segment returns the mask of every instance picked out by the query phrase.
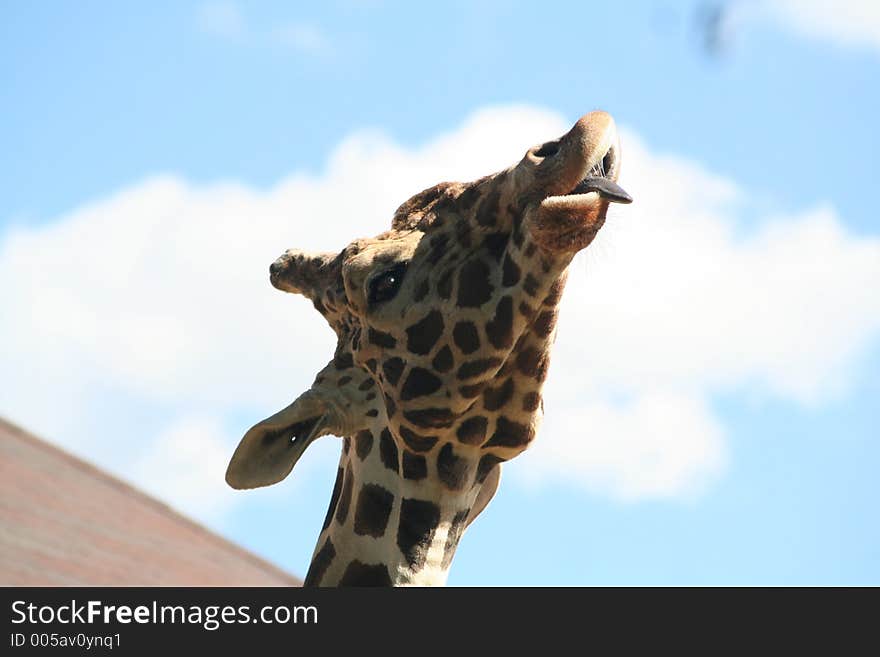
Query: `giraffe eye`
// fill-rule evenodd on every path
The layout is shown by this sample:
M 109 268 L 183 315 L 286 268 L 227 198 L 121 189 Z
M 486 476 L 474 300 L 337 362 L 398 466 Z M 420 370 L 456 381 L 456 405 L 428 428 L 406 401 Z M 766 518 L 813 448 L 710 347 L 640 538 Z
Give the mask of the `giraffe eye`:
M 369 283 L 368 304 L 377 304 L 392 299 L 397 293 L 402 283 L 407 267 L 406 263 L 398 263 L 374 277 Z

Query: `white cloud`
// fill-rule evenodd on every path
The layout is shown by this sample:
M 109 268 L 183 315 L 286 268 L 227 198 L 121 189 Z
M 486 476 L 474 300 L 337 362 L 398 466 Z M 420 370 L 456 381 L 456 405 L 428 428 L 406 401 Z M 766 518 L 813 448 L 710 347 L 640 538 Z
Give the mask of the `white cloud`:
M 164 500 L 178 510 L 211 525 L 221 524 L 227 512 L 249 499 L 259 496 L 263 500 L 284 504 L 292 493 L 291 487 L 272 487 L 244 492 L 233 490 L 225 484 L 224 474 L 231 455 L 241 436 L 231 433 L 221 420 L 222 408 L 211 414 L 188 414 L 184 411 L 172 419 L 171 423 L 141 445 L 129 444 L 125 452 L 117 457 L 126 459 L 124 463 L 110 461 L 110 467 L 116 469 L 122 467 L 124 475 L 136 486 L 159 499 Z M 332 480 L 339 455 L 339 444 L 331 437 L 316 442 L 298 464 L 296 477 L 292 478 L 294 489 L 300 489 L 316 478 Z M 99 454 L 98 461 L 105 460 Z
M 239 39 L 243 37 L 247 30 L 243 15 L 237 3 L 227 0 L 217 0 L 206 2 L 198 7 L 196 17 L 197 24 L 200 29 L 212 35 L 230 39 Z
M 773 398 L 814 405 L 847 392 L 860 356 L 880 332 L 880 239 L 852 237 L 829 207 L 815 208 L 790 217 L 764 217 L 750 230 L 734 219 L 738 213 L 754 213 L 745 190 L 684 160 L 650 153 L 635 134 L 624 132 L 622 184 L 636 199 L 632 206 L 614 209 L 595 242 L 573 262 L 560 315 L 560 327 L 545 402 L 547 418 L 542 437 L 514 471 L 556 472 L 591 489 L 602 488 L 621 498 L 668 497 L 691 494 L 721 471 L 726 460 L 722 426 L 705 400 L 717 392 L 741 392 L 753 398 Z M 662 449 L 664 462 L 651 457 Z
M 807 37 L 846 47 L 863 47 L 880 49 L 880 4 L 875 0 L 762 0 L 758 2 L 745 2 L 734 6 L 732 19 L 736 22 L 745 23 L 753 21 L 769 22 Z
M 272 38 L 278 45 L 291 47 L 297 50 L 313 54 L 323 54 L 329 51 L 329 42 L 325 33 L 314 25 L 303 23 L 290 23 L 276 28 L 272 31 Z
M 257 44 L 272 44 L 285 48 L 289 48 L 310 55 L 323 55 L 331 52 L 331 44 L 325 32 L 316 25 L 302 22 L 288 22 L 279 24 L 273 27 L 263 27 L 255 25 L 247 20 L 239 4 L 231 0 L 213 0 L 202 4 L 196 10 L 196 25 L 198 29 L 208 34 L 238 43 Z
M 534 453 L 527 453 L 522 466 L 516 464 L 516 474 L 530 484 L 562 480 L 569 484 L 628 500 L 651 498 L 688 497 L 698 494 L 704 486 L 722 471 L 727 462 L 727 448 L 722 427 L 699 397 L 678 393 L 652 392 L 637 395 L 632 402 L 617 403 L 601 396 L 589 395 L 580 402 L 557 406 L 555 393 L 551 392 L 548 412 Z
M 377 132 L 361 132 L 341 142 L 318 177 L 294 173 L 266 191 L 231 183 L 195 186 L 174 176 L 156 176 L 35 227 L 11 229 L 0 242 L 0 344 L 0 412 L 125 476 L 136 478 L 174 505 L 184 507 L 203 519 L 219 518 L 232 501 L 223 481 L 226 458 L 248 424 L 282 407 L 306 387 L 331 355 L 333 336 L 306 300 L 272 290 L 267 281 L 267 265 L 286 247 L 335 250 L 354 238 L 383 232 L 395 207 L 412 193 L 443 179 L 471 179 L 517 161 L 528 146 L 562 133 L 571 123 L 555 114 L 526 106 L 480 110 L 457 128 L 416 149 L 404 149 Z M 852 382 L 852 365 L 880 328 L 880 300 L 870 294 L 880 276 L 880 241 L 850 236 L 830 208 L 817 208 L 793 217 L 770 218 L 748 231 L 733 219 L 749 199 L 743 190 L 687 161 L 654 155 L 631 133 L 624 134 L 624 183 L 637 199 L 631 207 L 617 209 L 595 243 L 573 263 L 546 400 L 547 420 L 536 446 L 510 469 L 536 480 L 562 479 L 623 499 L 690 496 L 723 470 L 727 451 L 723 428 L 707 400 L 716 391 L 745 390 L 798 402 L 819 403 Z
M 215 416 L 185 416 L 176 420 L 172 425 L 155 437 L 140 456 L 133 461 L 129 475 L 134 483 L 144 490 L 161 499 L 172 500 L 176 508 L 194 517 L 213 520 L 241 499 L 232 489 L 217 486 L 217 480 L 222 477 L 229 459 L 231 447 L 221 424 Z
M 679 159 L 652 155 L 634 134 L 625 134 L 623 183 L 637 201 L 631 207 L 616 209 L 593 247 L 577 257 L 563 303 L 563 320 L 582 327 L 572 344 L 564 325 L 556 348 L 583 365 L 587 383 L 595 390 L 639 391 L 675 388 L 698 391 L 748 387 L 800 402 L 820 401 L 846 385 L 855 356 L 880 329 L 880 299 L 875 293 L 880 274 L 880 240 L 850 236 L 830 207 L 818 207 L 790 217 L 763 217 L 756 228 L 747 230 L 733 217 L 740 212 L 754 213 L 746 192 Z M 594 346 L 587 361 L 582 344 Z M 578 368 L 568 367 L 563 376 Z

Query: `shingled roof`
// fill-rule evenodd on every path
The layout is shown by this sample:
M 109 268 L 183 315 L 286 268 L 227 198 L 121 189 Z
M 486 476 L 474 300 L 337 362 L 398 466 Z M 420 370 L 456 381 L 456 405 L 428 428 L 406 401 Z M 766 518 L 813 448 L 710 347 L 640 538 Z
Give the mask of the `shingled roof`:
M 49 585 L 264 586 L 297 586 L 302 583 L 295 577 L 194 522 L 120 480 L 0 419 L 0 585 Z

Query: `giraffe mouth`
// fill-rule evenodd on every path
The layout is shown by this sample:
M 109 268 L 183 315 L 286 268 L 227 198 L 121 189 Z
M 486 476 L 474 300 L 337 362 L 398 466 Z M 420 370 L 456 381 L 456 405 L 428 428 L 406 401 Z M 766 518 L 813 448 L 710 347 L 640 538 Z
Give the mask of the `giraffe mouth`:
M 605 201 L 616 203 L 628 204 L 633 201 L 632 197 L 621 187 L 615 182 L 618 166 L 618 161 L 614 147 L 607 151 L 604 157 L 593 165 L 582 180 L 570 191 L 562 196 L 570 197 L 581 196 L 594 192 Z
M 629 204 L 634 200 L 617 182 L 620 160 L 616 144 L 612 144 L 601 157 L 590 157 L 575 175 L 581 178 L 568 192 L 548 196 L 541 201 L 537 215 L 531 224 L 531 233 L 536 242 L 549 252 L 571 252 L 580 250 L 589 244 L 604 224 L 608 208 L 611 203 Z M 578 167 L 578 163 L 573 163 L 572 168 Z
M 546 197 L 541 204 L 544 208 L 564 208 L 569 212 L 581 212 L 585 215 L 604 215 L 604 211 L 610 203 L 630 204 L 634 199 L 616 181 L 619 171 L 620 158 L 616 145 L 611 145 L 603 156 L 593 163 L 582 176 L 579 182 L 567 192 Z

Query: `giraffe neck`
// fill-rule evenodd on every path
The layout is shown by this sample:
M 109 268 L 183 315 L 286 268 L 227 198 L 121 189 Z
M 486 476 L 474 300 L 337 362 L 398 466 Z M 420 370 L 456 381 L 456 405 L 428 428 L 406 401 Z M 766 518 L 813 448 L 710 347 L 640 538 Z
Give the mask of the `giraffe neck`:
M 536 432 L 543 411 L 540 394 L 549 364 L 550 347 L 554 338 L 558 302 L 564 287 L 567 267 L 572 254 L 548 257 L 526 235 L 512 246 L 510 256 L 516 263 L 518 284 L 528 288 L 528 303 L 522 302 L 510 321 L 510 333 L 520 336 L 515 342 L 510 338 L 498 355 L 505 364 L 483 381 L 470 379 L 481 392 L 467 396 L 468 408 L 448 432 L 433 426 L 428 440 L 399 425 L 400 434 L 395 441 L 384 407 L 369 428 L 345 439 L 333 494 L 305 582 L 306 586 L 389 585 L 444 585 L 454 554 L 487 475 L 498 463 L 514 457 L 526 448 Z
M 477 468 L 470 468 L 470 478 L 455 492 L 443 485 L 437 475 L 437 458 L 400 451 L 385 426 L 377 426 L 345 439 L 331 501 L 305 581 L 306 586 L 387 585 L 441 585 L 445 583 L 454 553 L 481 485 L 475 483 Z

